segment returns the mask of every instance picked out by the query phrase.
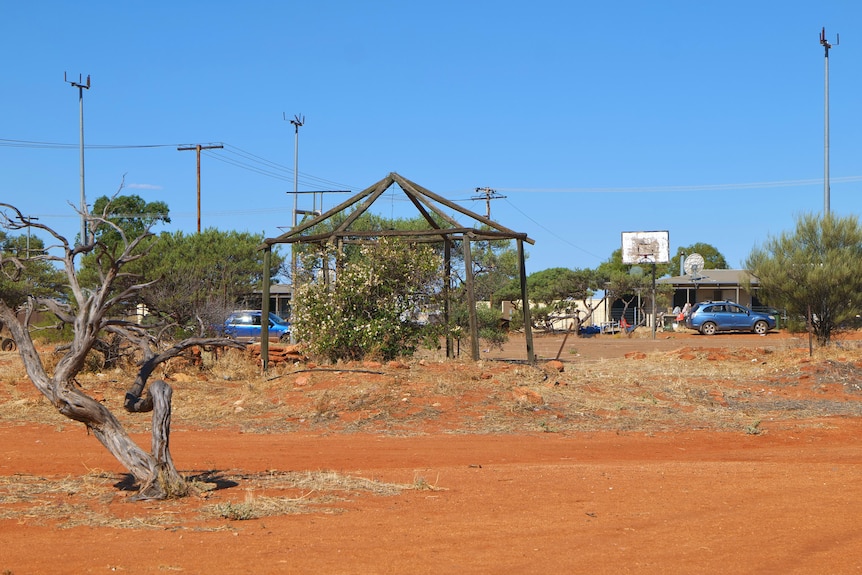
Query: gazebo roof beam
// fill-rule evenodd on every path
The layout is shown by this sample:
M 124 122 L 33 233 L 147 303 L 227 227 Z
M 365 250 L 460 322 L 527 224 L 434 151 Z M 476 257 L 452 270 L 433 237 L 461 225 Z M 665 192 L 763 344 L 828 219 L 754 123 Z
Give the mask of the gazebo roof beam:
M 342 231 L 348 229 L 350 225 L 366 211 L 394 182 L 390 175 L 379 181 L 376 185 L 374 190 L 365 201 L 363 204 L 347 217 L 343 223 L 338 227 L 336 231 Z
M 454 203 L 393 172 L 390 176 L 404 189 L 409 188 L 421 195 L 431 199 L 462 214 L 474 219 L 496 230 L 513 234 L 518 233 L 500 225 L 492 220 L 481 215 L 461 207 Z M 534 241 L 528 237 L 523 240 L 532 245 Z

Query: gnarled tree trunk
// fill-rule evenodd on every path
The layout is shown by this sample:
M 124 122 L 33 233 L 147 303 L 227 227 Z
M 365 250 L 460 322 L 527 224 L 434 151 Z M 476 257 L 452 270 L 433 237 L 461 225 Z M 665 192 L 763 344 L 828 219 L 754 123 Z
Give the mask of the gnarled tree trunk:
M 118 256 L 103 250 L 92 232 L 82 239 L 83 245 L 72 246 L 51 228 L 31 221 L 9 204 L 0 203 L 0 222 L 10 229 L 39 228 L 54 236 L 63 252 L 63 257 L 44 255 L 39 257 L 63 264 L 71 297 L 28 299 L 25 303 L 16 302 L 17 310 L 0 293 L 0 323 L 6 324 L 18 348 L 27 373 L 34 385 L 62 415 L 85 425 L 111 454 L 131 473 L 139 486 L 138 499 L 156 499 L 185 495 L 188 490 L 185 480 L 177 471 L 169 450 L 172 389 L 163 381 L 152 382 L 148 395 L 144 395 L 148 377 L 156 366 L 195 345 L 245 347 L 239 343 L 221 338 L 189 338 L 164 351 L 159 351 L 159 342 L 140 326 L 108 317 L 109 313 L 134 300 L 134 296 L 149 284 L 139 284 L 115 289 L 114 284 L 124 265 L 142 256 L 141 243 L 150 233 L 129 240 L 121 229 L 103 217 L 88 216 L 91 232 L 99 224 L 113 227 L 123 239 L 123 250 Z M 118 420 L 105 406 L 87 395 L 75 385 L 74 378 L 82 369 L 88 352 L 94 348 L 109 347 L 100 338 L 109 333 L 137 345 L 144 355 L 138 375 L 126 395 L 125 408 L 132 413 L 153 412 L 151 453 L 147 453 L 134 442 Z M 36 309 L 53 313 L 61 322 L 73 325 L 75 337 L 49 377 L 29 332 L 30 321 Z M 75 264 L 76 256 L 95 251 L 102 257 L 101 285 L 91 290 L 84 289 L 79 282 Z M 17 282 L 24 267 L 18 258 L 0 256 L 0 272 Z M 3 208 L 15 212 L 10 217 Z

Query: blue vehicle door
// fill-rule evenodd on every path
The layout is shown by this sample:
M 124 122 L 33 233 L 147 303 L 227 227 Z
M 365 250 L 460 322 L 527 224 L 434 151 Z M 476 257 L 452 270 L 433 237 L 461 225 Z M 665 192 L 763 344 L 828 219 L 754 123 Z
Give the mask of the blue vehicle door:
M 238 338 L 251 338 L 260 336 L 260 316 L 255 316 L 249 313 L 243 313 L 233 317 L 228 327 L 232 336 Z
M 724 305 L 720 304 L 715 304 L 706 307 L 704 311 L 704 322 L 708 320 L 714 322 L 717 330 L 723 330 L 728 329 L 728 314 Z
M 750 317 L 746 310 L 739 306 L 730 304 L 726 304 L 727 314 L 728 329 L 739 330 L 748 330 L 750 327 Z

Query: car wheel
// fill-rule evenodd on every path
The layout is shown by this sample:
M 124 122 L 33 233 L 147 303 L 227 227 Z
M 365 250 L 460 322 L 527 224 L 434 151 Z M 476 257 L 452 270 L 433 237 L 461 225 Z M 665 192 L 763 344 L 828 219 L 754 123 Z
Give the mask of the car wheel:
M 768 332 L 769 328 L 767 322 L 762 320 L 756 322 L 753 329 L 754 333 L 760 335 L 764 335 Z
M 710 336 L 716 334 L 716 324 L 712 322 L 707 322 L 702 325 L 700 330 L 703 335 L 708 335 Z
M 290 337 L 289 333 L 286 333 L 279 337 L 279 342 L 283 344 L 288 344 L 290 341 Z

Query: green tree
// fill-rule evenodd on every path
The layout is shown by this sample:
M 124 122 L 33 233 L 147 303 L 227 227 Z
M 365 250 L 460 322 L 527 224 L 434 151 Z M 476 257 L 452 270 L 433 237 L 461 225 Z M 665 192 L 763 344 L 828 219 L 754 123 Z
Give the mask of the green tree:
M 135 238 L 152 229 L 156 223 L 170 223 L 169 209 L 166 203 L 161 201 L 147 202 L 138 195 L 117 195 L 113 197 L 103 196 L 96 199 L 91 213 L 103 220 L 95 225 L 92 231 L 96 241 L 102 244 L 109 249 L 115 251 L 123 244 L 123 235 L 127 238 Z
M 313 243 L 292 244 L 292 249 L 296 250 L 298 267 L 297 272 L 297 284 L 312 281 L 324 267 L 324 260 L 329 270 L 336 269 L 336 252 Z M 388 231 L 406 231 L 429 230 L 429 224 L 423 217 L 407 218 L 388 218 L 366 211 L 357 217 L 349 225 L 349 230 L 359 232 Z M 345 223 L 347 219 L 353 217 L 357 208 L 349 212 L 339 212 L 307 230 L 304 235 L 312 236 L 331 233 Z M 338 257 L 343 262 L 355 261 L 363 257 L 362 244 L 346 243 Z M 432 249 L 442 257 L 442 244 L 432 245 Z M 445 222 L 438 222 L 442 227 L 446 227 Z
M 146 256 L 128 265 L 128 271 L 149 285 L 140 291 L 140 301 L 153 313 L 164 315 L 176 324 L 184 326 L 199 318 L 206 326 L 220 325 L 228 311 L 234 308 L 239 300 L 262 286 L 263 272 L 263 252 L 258 249 L 263 240 L 263 235 L 232 231 L 224 232 L 211 227 L 199 233 L 163 232 L 150 247 Z M 276 274 L 283 260 L 275 250 L 272 255 L 270 279 Z
M 491 241 L 476 241 L 471 244 L 471 253 L 474 266 L 474 294 L 477 301 L 489 301 L 491 309 L 497 309 L 496 305 L 500 300 L 494 296 L 499 291 L 507 286 L 519 276 L 519 264 L 517 250 L 513 249 L 511 240 L 495 240 Z M 460 250 L 457 259 L 463 261 Z
M 210 227 L 199 234 L 168 233 L 154 236 L 148 232 L 155 224 L 170 223 L 169 208 L 164 202 L 147 202 L 136 195 L 117 195 L 113 197 L 101 196 L 94 203 L 91 230 L 95 243 L 94 248 L 82 260 L 82 268 L 78 275 L 82 284 L 92 289 L 102 284 L 118 254 L 124 250 L 131 238 L 141 238 L 136 258 L 124 264 L 124 274 L 112 281 L 114 293 L 119 293 L 139 284 L 146 284 L 144 288 L 136 291 L 137 300 L 124 300 L 125 309 L 115 309 L 113 313 L 130 314 L 138 305 L 145 305 L 152 321 L 160 316 L 184 328 L 197 321 L 205 326 L 220 325 L 227 313 L 237 305 L 237 301 L 262 285 L 262 253 L 257 249 L 263 239 L 263 235 L 235 232 L 222 232 Z M 276 277 L 283 260 L 274 250 L 270 277 Z
M 386 360 L 412 353 L 424 338 L 423 330 L 417 321 L 418 314 L 440 291 L 441 260 L 431 247 L 424 245 L 411 245 L 400 238 L 382 238 L 378 243 L 361 246 L 360 257 L 348 260 L 332 282 L 318 281 L 301 285 L 298 290 L 292 325 L 298 339 L 307 345 L 312 354 L 332 361 L 376 357 Z
M 770 237 L 762 246 L 753 250 L 746 261 L 746 268 L 759 279 L 758 297 L 769 305 L 786 309 L 789 314 L 809 318 L 811 327 L 820 345 L 828 345 L 834 332 L 844 323 L 854 319 L 862 306 L 862 231 L 856 216 L 839 217 L 831 215 L 823 217 L 808 214 L 799 217 L 794 232 L 785 232 L 776 237 Z
M 110 266 L 133 238 L 141 238 L 136 256 L 143 257 L 156 240 L 149 231 L 158 223 L 170 223 L 168 206 L 163 202 L 147 202 L 137 195 L 122 195 L 118 193 L 111 197 L 101 196 L 95 200 L 91 217 L 88 224 L 94 246 L 82 258 L 78 278 L 82 284 L 90 289 L 97 289 L 110 272 Z M 135 274 L 126 274 L 112 281 L 114 291 L 119 292 L 128 289 L 143 277 Z M 141 268 L 130 261 L 129 268 Z M 141 302 L 127 302 L 131 307 Z
M 0 294 L 13 307 L 20 305 L 29 297 L 53 297 L 68 294 L 64 274 L 48 261 L 44 242 L 40 237 L 29 235 L 8 236 L 5 232 L 0 231 L 0 262 L 8 261 L 12 265 L 3 266 L 4 273 L 0 273 Z
M 577 327 L 590 318 L 597 305 L 590 302 L 594 295 L 602 289 L 602 278 L 595 270 L 585 269 L 571 269 L 560 267 L 534 272 L 527 277 L 527 291 L 531 304 L 541 304 L 530 309 L 535 322 L 544 324 L 550 330 L 554 319 L 562 314 L 574 318 Z M 521 297 L 519 281 L 513 280 L 504 288 L 496 293 L 499 298 L 510 301 L 519 301 Z M 583 316 L 576 311 L 577 307 L 576 303 L 581 303 L 587 314 Z
M 478 305 L 476 315 L 478 334 L 480 339 L 491 345 L 500 346 L 508 340 L 508 329 L 503 323 L 498 292 L 505 293 L 509 284 L 513 282 L 519 275 L 518 255 L 510 240 L 481 240 L 470 243 L 473 277 L 473 296 L 475 302 L 488 302 L 488 306 Z M 450 327 L 456 333 L 469 333 L 469 313 L 463 253 L 463 242 L 455 241 L 452 250 L 452 274 L 456 284 L 451 288 L 450 307 Z

